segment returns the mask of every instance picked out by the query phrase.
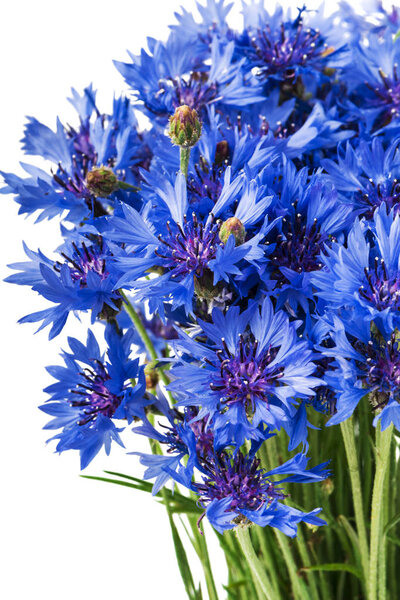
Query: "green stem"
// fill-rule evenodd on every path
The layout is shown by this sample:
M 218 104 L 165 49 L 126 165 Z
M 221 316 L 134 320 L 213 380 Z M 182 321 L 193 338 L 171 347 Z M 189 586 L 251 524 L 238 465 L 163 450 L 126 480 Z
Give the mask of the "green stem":
M 160 490 L 167 513 L 177 561 L 179 570 L 188 596 L 191 600 L 196 598 L 196 590 L 193 578 L 182 542 L 180 538 L 178 530 L 173 519 L 173 514 L 171 510 L 165 488 L 164 487 Z M 152 454 L 158 455 L 162 455 L 161 447 L 158 441 L 149 438 L 149 442 Z M 154 423 L 153 415 L 150 415 L 149 419 L 152 424 Z
M 379 554 L 378 586 L 379 594 L 379 600 L 386 600 L 387 596 L 386 582 L 387 578 L 387 564 L 388 560 L 387 555 L 387 542 L 386 535 L 383 535 L 383 538 L 381 542 L 381 550 Z M 382 525 L 388 523 L 389 519 L 389 497 L 390 469 L 386 469 L 386 472 L 383 489 L 382 500 L 383 507 L 382 514 Z
M 248 528 L 239 526 L 236 529 L 237 536 L 245 557 L 254 577 L 262 591 L 266 600 L 274 600 L 272 593 L 272 587 L 267 575 L 264 567 L 258 558 L 253 548 Z
M 312 563 L 308 550 L 301 526 L 299 523 L 298 527 L 298 531 L 296 541 L 299 551 L 300 556 L 304 567 L 309 567 Z M 319 597 L 315 573 L 311 571 L 307 572 L 307 577 L 310 587 L 310 593 L 312 600 L 318 600 Z
M 265 532 L 265 528 L 259 527 L 255 527 L 256 533 L 259 540 L 263 561 L 267 565 L 270 578 L 273 589 L 274 595 L 273 594 L 274 600 L 277 600 L 281 598 L 280 588 L 279 584 L 278 575 L 278 571 L 275 567 L 272 553 L 269 548 L 267 542 Z
M 361 564 L 365 582 L 367 581 L 368 575 L 368 563 L 369 557 L 367 537 L 367 533 L 364 514 L 362 490 L 360 476 L 360 469 L 357 454 L 354 431 L 353 417 L 351 417 L 340 424 L 342 434 L 346 453 L 352 489 L 352 496 L 360 550 Z
M 140 187 L 132 185 L 124 181 L 118 181 L 118 185 L 119 189 L 125 190 L 129 190 L 137 192 L 140 191 Z
M 288 570 L 294 597 L 297 600 L 310 600 L 310 598 L 307 587 L 298 574 L 298 570 L 294 558 L 290 549 L 287 537 L 282 533 L 275 529 L 274 532 L 283 555 Z
M 140 318 L 125 294 L 122 290 L 119 290 L 125 305 L 125 309 L 132 321 L 149 354 L 150 358 L 155 361 L 159 358 L 152 342 Z M 164 372 L 162 368 L 158 368 L 157 371 L 160 378 L 166 386 L 171 382 Z M 175 403 L 173 396 L 167 389 L 166 392 L 172 404 Z
M 368 600 L 377 600 L 378 566 L 378 562 L 382 548 L 383 539 L 383 490 L 390 451 L 390 447 L 393 428 L 392 424 L 387 428 L 385 432 L 381 432 L 380 421 L 376 428 L 376 467 L 372 498 L 371 515 L 370 559 L 368 583 Z
M 180 150 L 180 169 L 181 171 L 185 176 L 187 179 L 190 154 L 190 148 L 182 147 L 181 145 Z
M 198 555 L 202 565 L 206 582 L 208 592 L 209 596 L 209 600 L 218 600 L 218 595 L 212 571 L 207 545 L 205 538 L 205 534 L 201 534 L 198 528 L 197 521 L 197 517 L 192 517 L 188 514 L 188 519 L 194 538 L 197 542 L 198 551 Z

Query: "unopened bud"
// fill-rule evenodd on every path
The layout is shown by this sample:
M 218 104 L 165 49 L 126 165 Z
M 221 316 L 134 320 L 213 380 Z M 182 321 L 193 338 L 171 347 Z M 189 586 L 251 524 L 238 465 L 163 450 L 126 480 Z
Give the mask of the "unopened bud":
M 322 490 L 325 495 L 328 496 L 332 494 L 334 490 L 334 483 L 332 479 L 330 478 L 324 479 L 321 483 Z
M 225 245 L 230 235 L 233 235 L 235 239 L 235 246 L 238 246 L 244 243 L 246 235 L 245 227 L 241 221 L 236 217 L 231 217 L 222 223 L 219 233 L 219 238 Z
M 200 138 L 201 134 L 202 126 L 195 109 L 191 109 L 188 105 L 182 105 L 176 109 L 174 115 L 171 116 L 169 122 L 169 135 L 174 144 L 182 147 L 189 148 L 195 145 Z
M 87 173 L 86 180 L 86 186 L 92 194 L 99 197 L 106 198 L 109 196 L 119 188 L 119 183 L 117 177 L 112 170 L 104 166 L 94 167 Z
M 159 381 L 159 376 L 157 371 L 154 365 L 154 363 L 149 363 L 145 365 L 144 371 L 146 383 L 146 390 L 150 391 L 155 389 Z

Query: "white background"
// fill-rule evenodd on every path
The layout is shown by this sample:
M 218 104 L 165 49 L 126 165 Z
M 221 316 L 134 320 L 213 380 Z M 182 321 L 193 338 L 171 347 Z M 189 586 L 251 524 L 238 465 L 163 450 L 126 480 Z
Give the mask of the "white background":
M 64 333 L 50 343 L 45 330 L 34 336 L 35 326 L 16 324 L 17 318 L 48 305 L 27 288 L 1 283 L 1 362 L 0 480 L 1 557 L 0 595 L 5 600 L 39 599 L 114 600 L 150 599 L 185 600 L 186 596 L 179 576 L 164 509 L 146 494 L 126 488 L 80 479 L 78 457 L 73 451 L 59 456 L 53 453 L 54 446 L 44 446 L 49 434 L 41 429 L 49 418 L 36 407 L 46 399 L 41 390 L 52 381 L 43 368 L 58 361 L 59 347 L 65 347 L 66 333 L 85 339 L 85 328 L 71 318 Z M 119 94 L 126 86 L 112 63 L 112 59 L 124 60 L 126 48 L 138 54 L 147 36 L 166 38 L 168 25 L 174 22 L 173 12 L 182 4 L 190 11 L 195 1 L 157 0 L 79 0 L 65 2 L 17 0 L 2 7 L 0 41 L 0 170 L 20 173 L 19 160 L 32 160 L 22 155 L 19 144 L 25 115 L 32 115 L 53 128 L 58 114 L 64 123 L 72 120 L 74 112 L 66 100 L 71 86 L 81 90 L 92 80 L 99 91 L 98 102 L 101 111 L 109 111 L 114 90 Z M 38 247 L 50 255 L 59 242 L 57 220 L 34 226 L 32 218 L 25 220 L 17 215 L 18 207 L 9 196 L 0 196 L 2 206 L 0 223 L 1 279 L 10 273 L 4 265 L 23 260 L 22 239 L 35 251 Z M 135 458 L 116 446 L 109 459 L 101 452 L 89 467 L 88 473 L 98 475 L 105 469 L 141 475 L 142 469 Z M 125 439 L 127 450 L 147 450 L 147 441 L 130 433 Z M 223 581 L 225 571 L 222 558 L 215 547 L 215 570 Z M 236 19 L 232 23 L 239 23 L 240 0 L 235 0 Z M 284 2 L 294 7 L 303 2 Z

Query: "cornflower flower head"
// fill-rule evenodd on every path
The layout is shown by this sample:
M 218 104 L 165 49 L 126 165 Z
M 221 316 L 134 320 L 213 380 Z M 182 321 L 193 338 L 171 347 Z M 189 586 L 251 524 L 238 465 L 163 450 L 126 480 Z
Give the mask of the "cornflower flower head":
M 122 97 L 114 100 L 113 111 L 111 115 L 101 114 L 96 105 L 96 92 L 89 85 L 81 97 L 73 88 L 71 102 L 78 112 L 79 127 L 64 126 L 58 118 L 56 132 L 32 117 L 27 123 L 23 140 L 23 149 L 28 154 L 41 157 L 53 163 L 50 173 L 35 166 L 23 163 L 24 170 L 30 175 L 27 179 L 8 173 L 1 173 L 7 185 L 0 192 L 16 194 L 16 201 L 21 205 L 20 214 L 33 214 L 40 210 L 39 220 L 63 214 L 65 219 L 77 225 L 86 219 L 102 217 L 112 211 L 116 197 L 123 198 L 128 194 L 118 190 L 117 181 L 135 185 L 138 163 L 146 164 L 149 151 L 141 135 L 137 130 L 137 122 L 131 105 L 127 99 Z M 102 171 L 115 179 L 113 188 L 102 186 L 106 192 L 99 194 L 98 186 L 93 190 L 90 182 L 93 171 Z
M 54 304 L 55 306 L 30 314 L 20 319 L 21 323 L 42 321 L 39 330 L 51 324 L 49 335 L 50 339 L 58 335 L 63 328 L 70 313 L 76 311 L 86 311 L 91 310 L 92 322 L 99 316 L 105 318 L 114 316 L 121 309 L 121 298 L 119 292 L 115 289 L 116 279 L 109 271 L 108 267 L 111 256 L 111 251 L 101 236 L 96 236 L 91 240 L 84 236 L 78 236 L 79 241 L 66 242 L 60 250 L 60 259 L 53 261 L 40 252 L 33 252 L 24 244 L 25 251 L 30 261 L 11 264 L 10 268 L 21 271 L 6 278 L 7 282 L 30 286 L 36 292 Z
M 326 463 L 307 470 L 308 460 L 304 454 L 298 454 L 280 466 L 269 471 L 261 467 L 260 460 L 254 455 L 254 448 L 247 456 L 240 450 L 232 453 L 228 447 L 210 455 L 201 472 L 201 481 L 192 481 L 183 467 L 173 475 L 179 483 L 187 486 L 198 495 L 198 503 L 205 510 L 198 523 L 206 516 L 215 529 L 220 533 L 239 526 L 247 526 L 254 523 L 262 527 L 268 526 L 277 528 L 290 537 L 296 537 L 298 523 L 303 521 L 312 525 L 324 525 L 325 521 L 316 516 L 322 509 L 316 509 L 308 513 L 303 512 L 287 505 L 282 502 L 287 496 L 280 485 L 285 482 L 298 482 L 305 483 L 321 481 L 327 477 Z M 274 475 L 285 475 L 283 479 L 274 482 Z
M 266 425 L 272 430 L 282 427 L 290 429 L 290 421 L 296 413 L 297 399 L 313 396 L 313 388 L 324 383 L 312 375 L 316 367 L 312 360 L 312 353 L 307 343 L 298 339 L 295 328 L 283 311 L 274 312 L 271 301 L 266 297 L 261 306 L 253 306 L 240 314 L 238 307 L 230 307 L 225 315 L 218 309 L 213 310 L 211 323 L 199 320 L 201 334 L 210 340 L 205 344 L 181 333 L 178 341 L 172 343 L 177 352 L 183 352 L 182 360 L 170 370 L 175 379 L 169 388 L 181 395 L 180 405 L 201 407 L 200 414 L 213 420 L 215 431 L 231 429 L 235 444 L 239 446 L 247 439 L 260 439 L 262 426 Z M 307 421 L 305 420 L 302 431 L 298 432 L 297 443 L 305 442 L 307 435 Z
M 105 336 L 108 347 L 107 356 L 102 353 L 93 333 L 89 329 L 86 346 L 74 338 L 68 339 L 71 352 L 63 352 L 64 366 L 50 366 L 47 370 L 57 381 L 43 390 L 50 395 L 49 400 L 39 408 L 54 418 L 45 427 L 45 429 L 62 429 L 52 439 L 58 440 L 56 451 L 61 452 L 71 449 L 78 450 L 81 458 L 81 469 L 86 468 L 103 446 L 109 455 L 112 440 L 123 446 L 119 433 L 134 419 L 145 418 L 145 407 L 152 401 L 145 398 L 145 379 L 143 367 L 139 367 L 138 359 L 130 360 L 132 331 L 128 330 L 124 335 L 119 335 L 111 324 L 105 329 Z M 123 427 L 116 427 L 115 420 L 119 421 Z
M 336 242 L 321 255 L 322 269 L 312 275 L 312 283 L 317 289 L 317 293 L 331 309 L 356 309 L 365 320 L 376 321 L 379 328 L 390 333 L 399 325 L 400 295 L 400 216 L 393 208 L 388 214 L 384 203 L 375 212 L 371 226 L 373 230 L 366 228 L 362 221 L 356 220 L 348 236 L 346 246 Z
M 159 205 L 166 211 L 167 217 L 163 222 L 159 218 L 153 223 L 153 212 L 141 214 L 127 205 L 122 206 L 121 216 L 115 216 L 109 220 L 109 225 L 104 234 L 106 238 L 125 245 L 115 257 L 116 272 L 121 274 L 116 287 L 125 286 L 133 288 L 139 299 L 147 299 L 151 301 L 153 311 L 162 310 L 164 300 L 171 299 L 173 308 L 184 306 L 187 313 L 192 313 L 194 294 L 211 299 L 220 294 L 222 281 L 229 285 L 231 278 L 241 274 L 237 264 L 243 259 L 255 263 L 264 256 L 259 245 L 268 227 L 265 220 L 257 233 L 238 247 L 232 234 L 224 244 L 219 235 L 221 224 L 215 219 L 228 208 L 238 196 L 244 181 L 240 176 L 231 181 L 229 167 L 225 173 L 223 189 L 212 211 L 206 219 L 199 219 L 195 213 L 187 214 L 188 206 L 187 186 L 185 178 L 181 173 L 177 176 L 174 187 L 170 184 L 153 179 Z M 241 221 L 244 227 L 254 224 L 263 217 L 263 210 L 270 200 L 266 197 L 260 197 L 254 185 L 242 194 L 233 215 Z M 162 271 L 158 276 L 144 279 L 150 271 Z
M 333 380 L 337 393 L 336 411 L 327 425 L 331 425 L 339 423 L 351 416 L 360 401 L 368 401 L 371 406 L 371 411 L 374 416 L 374 425 L 381 421 L 382 430 L 386 429 L 392 422 L 398 430 L 400 426 L 400 341 L 398 329 L 388 332 L 379 328 L 376 323 L 357 318 L 356 312 L 341 319 L 337 314 L 328 312 L 324 317 L 330 324 L 329 336 L 332 342 L 328 347 L 319 347 L 322 354 L 334 360 Z
M 398 148 L 399 144 L 398 138 L 392 141 L 386 150 L 381 138 L 376 137 L 370 142 L 363 141 L 355 148 L 348 142 L 345 147 L 338 146 L 337 159 L 323 159 L 321 163 L 328 174 L 329 179 L 339 192 L 339 197 L 342 202 L 354 207 L 355 213 L 372 220 L 375 209 L 384 203 L 389 211 L 393 208 L 397 213 L 400 209 L 400 156 Z

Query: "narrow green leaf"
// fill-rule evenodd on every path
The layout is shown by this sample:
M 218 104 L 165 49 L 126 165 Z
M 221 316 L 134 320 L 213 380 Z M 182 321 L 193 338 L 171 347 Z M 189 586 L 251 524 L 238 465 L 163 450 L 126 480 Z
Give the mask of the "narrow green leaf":
M 223 588 L 228 592 L 236 589 L 241 586 L 245 585 L 250 581 L 247 579 L 240 579 L 228 585 L 223 585 Z
M 400 29 L 399 29 L 394 36 L 394 42 L 397 41 L 398 38 L 399 40 L 400 36 Z
M 344 571 L 352 574 L 361 580 L 362 580 L 362 575 L 360 570 L 352 565 L 344 563 L 327 563 L 325 564 L 315 565 L 307 567 L 303 567 L 299 570 L 304 571 Z
M 198 515 L 202 512 L 194 500 L 176 491 L 173 493 L 164 487 L 164 491 L 168 501 L 172 513 L 194 514 Z M 152 484 L 132 476 L 127 475 L 110 471 L 104 471 L 105 473 L 126 479 L 131 483 L 121 481 L 114 479 L 96 476 L 81 475 L 81 477 L 89 479 L 122 485 L 144 492 L 151 493 L 152 491 Z M 161 504 L 165 504 L 161 491 L 155 496 Z
M 393 537 L 389 535 L 387 535 L 387 540 L 393 543 L 398 546 L 400 546 L 400 539 Z
M 388 522 L 383 531 L 383 535 L 385 536 L 391 528 L 395 526 L 400 520 L 400 513 L 398 513 Z
M 352 544 L 356 560 L 359 565 L 361 565 L 360 547 L 359 540 L 356 532 L 348 520 L 344 515 L 340 515 L 337 519 L 338 523 L 344 528 Z
M 80 475 L 80 477 L 93 480 L 106 482 L 124 486 L 128 487 L 142 491 L 146 491 L 137 484 L 136 483 L 132 483 L 125 481 L 121 481 L 103 477 L 95 476 L 84 475 Z
M 193 579 L 186 553 L 177 528 L 173 520 L 172 515 L 169 515 L 169 519 L 176 555 L 181 576 L 185 586 L 185 588 L 190 600 L 202 600 L 201 586 L 196 590 Z

